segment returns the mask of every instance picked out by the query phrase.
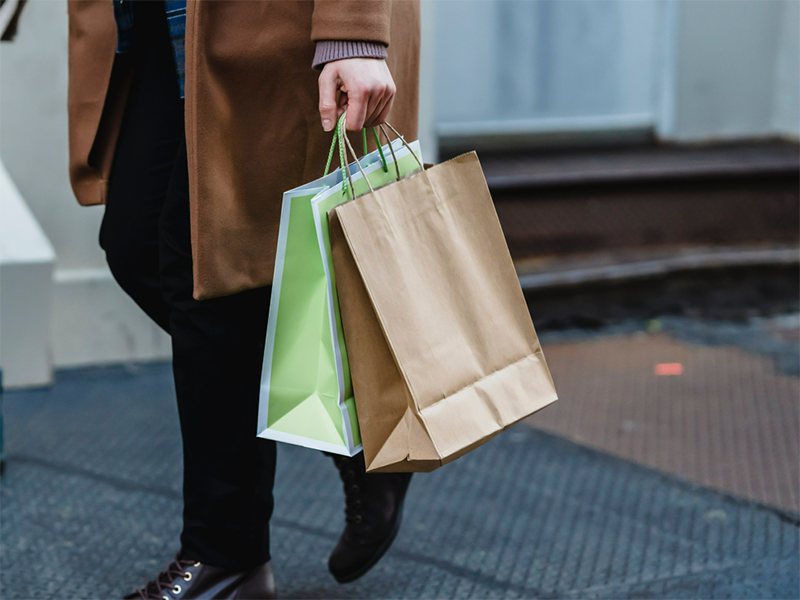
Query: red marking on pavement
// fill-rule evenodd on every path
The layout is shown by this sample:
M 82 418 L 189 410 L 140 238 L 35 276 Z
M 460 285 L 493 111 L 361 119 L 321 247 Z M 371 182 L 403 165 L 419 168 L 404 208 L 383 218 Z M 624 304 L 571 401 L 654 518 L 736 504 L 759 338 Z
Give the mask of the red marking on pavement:
M 660 363 L 655 365 L 655 374 L 659 376 L 672 375 L 681 375 L 683 372 L 683 365 L 680 363 Z

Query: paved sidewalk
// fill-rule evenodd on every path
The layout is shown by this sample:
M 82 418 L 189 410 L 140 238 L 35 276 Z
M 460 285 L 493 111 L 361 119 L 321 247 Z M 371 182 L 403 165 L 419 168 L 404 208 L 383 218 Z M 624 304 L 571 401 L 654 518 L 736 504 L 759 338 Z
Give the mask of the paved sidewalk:
M 527 420 L 532 425 L 632 461 L 739 496 L 796 513 L 800 510 L 800 315 L 795 314 L 737 323 L 670 317 L 649 323 L 632 321 L 596 332 L 577 331 L 543 336 L 545 351 L 561 400 Z M 657 364 L 679 363 L 683 369 L 680 375 L 657 375 Z
M 273 554 L 280 596 L 290 598 L 628 598 L 800 598 L 800 523 L 795 514 L 699 486 L 522 424 L 458 461 L 435 472 L 414 477 L 402 530 L 390 553 L 366 576 L 354 584 L 338 586 L 324 565 L 343 524 L 343 495 L 331 460 L 316 452 L 284 445 L 280 446 L 273 534 Z M 1 495 L 0 597 L 5 598 L 118 598 L 156 573 L 175 553 L 180 524 L 180 441 L 169 366 L 151 365 L 62 371 L 52 389 L 9 393 L 4 398 L 8 461 Z M 560 369 L 556 351 L 550 360 L 555 374 Z

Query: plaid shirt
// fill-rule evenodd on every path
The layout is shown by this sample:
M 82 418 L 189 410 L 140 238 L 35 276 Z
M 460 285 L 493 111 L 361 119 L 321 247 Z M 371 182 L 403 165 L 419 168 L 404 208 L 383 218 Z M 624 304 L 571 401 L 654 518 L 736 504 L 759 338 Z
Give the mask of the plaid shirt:
M 186 0 L 164 0 L 169 31 L 173 49 L 180 90 L 180 96 L 184 99 L 185 61 L 185 49 L 184 45 L 186 13 Z M 114 13 L 117 26 L 117 53 L 129 52 L 132 48 L 133 8 L 133 0 L 113 0 Z

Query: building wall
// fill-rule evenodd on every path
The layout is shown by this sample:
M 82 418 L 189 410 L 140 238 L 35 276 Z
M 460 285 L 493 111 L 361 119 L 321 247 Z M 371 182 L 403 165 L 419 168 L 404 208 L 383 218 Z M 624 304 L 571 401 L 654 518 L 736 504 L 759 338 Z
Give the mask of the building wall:
M 437 119 L 440 123 L 480 121 L 525 120 L 638 114 L 654 112 L 653 87 L 656 61 L 661 46 L 658 31 L 661 6 L 653 1 L 604 0 L 599 2 L 564 2 L 560 0 L 523 1 L 495 0 L 440 1 L 439 14 L 437 56 L 439 78 L 436 97 Z
M 797 92 L 800 87 L 798 32 L 800 20 L 797 13 L 798 3 L 794 0 L 742 0 L 733 2 L 688 1 L 679 3 L 678 54 L 676 80 L 675 126 L 671 137 L 682 140 L 701 140 L 773 135 L 777 133 L 798 136 L 797 116 L 800 111 Z
M 780 21 L 779 41 L 777 47 L 777 53 L 775 91 L 772 120 L 773 128 L 778 131 L 790 135 L 796 139 L 800 138 L 800 1 L 790 1 L 785 3 Z
M 438 139 L 436 134 L 435 111 L 435 100 L 437 85 L 436 56 L 438 19 L 437 18 L 437 0 L 421 0 L 420 5 L 421 11 L 421 40 L 420 91 L 419 138 L 425 161 L 432 163 L 438 162 Z
M 67 44 L 68 26 L 65 0 L 31 0 L 24 7 L 17 36 L 13 42 L 0 44 L 0 156 L 26 202 L 54 247 L 57 256 L 54 275 L 51 328 L 52 357 L 56 366 L 154 359 L 169 356 L 169 340 L 120 289 L 109 272 L 97 240 L 104 207 L 80 207 L 74 199 L 68 176 L 67 85 Z
M 476 144 L 493 133 L 511 140 L 520 135 L 578 130 L 645 129 L 671 141 L 701 141 L 774 135 L 800 136 L 798 123 L 800 78 L 798 32 L 800 25 L 798 0 L 677 1 L 665 0 L 566 2 L 559 0 L 465 0 L 439 2 L 437 34 L 436 126 L 441 136 L 469 139 L 470 132 Z M 539 138 L 548 144 L 553 136 L 544 135 Z

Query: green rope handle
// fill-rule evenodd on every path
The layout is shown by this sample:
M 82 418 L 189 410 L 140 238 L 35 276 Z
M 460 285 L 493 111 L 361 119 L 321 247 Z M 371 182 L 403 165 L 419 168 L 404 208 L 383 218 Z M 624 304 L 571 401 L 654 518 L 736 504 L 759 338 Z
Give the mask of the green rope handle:
M 329 173 L 330 167 L 336 144 L 338 137 L 338 121 L 337 124 L 337 129 L 334 130 L 334 134 L 332 142 L 329 151 L 325 169 L 323 177 Z
M 336 127 L 334 128 L 332 142 L 329 151 L 325 169 L 324 172 L 323 177 L 328 175 L 330 168 L 334 152 L 339 141 L 339 130 L 342 119 L 346 113 L 343 114 L 337 121 Z
M 373 135 L 381 160 L 382 166 L 384 173 L 388 173 L 388 164 L 381 145 L 377 131 L 377 127 L 370 127 L 371 131 Z M 369 152 L 367 143 L 366 128 L 362 128 L 363 154 L 366 156 Z
M 380 155 L 383 169 L 384 173 L 388 173 L 388 164 L 381 145 L 378 134 L 375 127 L 371 128 L 375 140 L 378 151 Z M 365 155 L 366 153 L 366 140 L 365 142 Z
M 346 120 L 346 110 L 337 122 L 336 131 L 336 137 L 338 140 L 340 166 L 342 170 L 343 188 L 343 193 L 346 193 L 350 176 L 344 141 Z
M 337 142 L 341 141 L 340 131 L 345 131 L 343 124 L 346 112 L 338 119 L 329 151 L 323 176 L 327 176 L 329 172 Z M 382 148 L 376 128 L 372 126 L 371 130 L 381 159 L 382 166 L 384 173 L 388 173 L 388 164 Z M 362 128 L 362 138 L 364 151 L 364 155 L 368 154 L 367 138 L 366 133 L 366 128 Z M 340 160 L 342 160 L 344 153 L 340 143 Z M 343 160 L 340 165 L 346 164 Z

